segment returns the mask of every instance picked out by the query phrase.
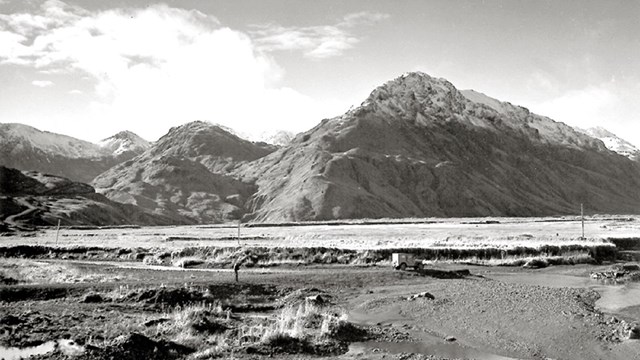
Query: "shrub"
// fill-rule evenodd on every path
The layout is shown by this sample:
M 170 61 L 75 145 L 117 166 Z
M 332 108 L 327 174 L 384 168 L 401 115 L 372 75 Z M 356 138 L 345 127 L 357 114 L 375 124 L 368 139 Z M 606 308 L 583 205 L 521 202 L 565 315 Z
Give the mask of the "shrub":
M 544 268 L 548 266 L 549 264 L 545 259 L 541 258 L 535 258 L 528 260 L 522 267 L 535 269 L 540 268 Z
M 199 258 L 188 257 L 186 258 L 180 258 L 176 260 L 174 258 L 173 265 L 173 266 L 185 268 L 192 267 L 200 265 L 204 263 L 204 260 Z

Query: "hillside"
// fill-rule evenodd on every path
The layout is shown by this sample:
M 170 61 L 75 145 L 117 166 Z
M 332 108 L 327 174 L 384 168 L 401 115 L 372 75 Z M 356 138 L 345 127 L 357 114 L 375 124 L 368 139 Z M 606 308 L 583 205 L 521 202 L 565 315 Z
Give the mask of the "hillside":
M 96 175 L 121 162 L 129 159 L 141 152 L 139 148 L 126 148 L 126 144 L 120 143 L 118 147 L 114 149 L 110 146 L 102 146 L 68 136 L 44 131 L 22 124 L 9 123 L 0 125 L 0 165 L 23 170 L 30 170 L 53 174 L 82 182 L 90 182 Z
M 251 218 L 260 221 L 286 221 L 358 218 L 445 216 L 536 216 L 575 213 L 583 202 L 589 212 L 636 213 L 640 211 L 640 168 L 634 163 L 609 151 L 602 142 L 561 123 L 530 113 L 527 109 L 491 99 L 481 94 L 465 95 L 444 79 L 436 79 L 422 73 L 409 73 L 380 86 L 358 107 L 341 116 L 325 120 L 314 128 L 297 136 L 290 144 L 263 158 L 242 166 L 236 173 L 248 181 L 255 181 L 259 188 L 250 200 Z
M 244 140 L 215 125 L 205 122 L 197 121 L 173 128 L 145 152 L 133 159 L 118 165 L 99 175 L 93 183 L 97 190 L 113 200 L 137 205 L 154 212 L 177 220 L 184 219 L 194 222 L 220 222 L 238 218 L 244 214 L 244 201 L 257 190 L 252 183 L 243 182 L 229 175 L 229 172 L 240 164 L 262 157 L 275 150 L 274 146 L 254 143 Z
M 603 141 L 606 147 L 612 151 L 636 161 L 640 161 L 640 150 L 636 146 L 605 129 L 601 127 L 596 127 L 583 130 L 578 129 L 588 135 Z
M 29 229 L 34 226 L 51 225 L 56 225 L 59 219 L 62 225 L 94 225 L 98 226 L 113 225 L 165 225 L 173 223 L 170 219 L 148 213 L 135 206 L 122 204 L 114 202 L 95 192 L 94 188 L 89 185 L 72 181 L 65 178 L 29 171 L 24 171 L 0 166 L 0 231 L 6 231 L 10 229 Z

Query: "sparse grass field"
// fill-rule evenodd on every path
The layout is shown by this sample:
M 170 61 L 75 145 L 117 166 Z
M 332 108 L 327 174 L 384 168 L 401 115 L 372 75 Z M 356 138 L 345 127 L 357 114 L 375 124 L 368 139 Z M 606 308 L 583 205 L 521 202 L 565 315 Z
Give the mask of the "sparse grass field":
M 197 226 L 95 229 L 62 229 L 56 241 L 56 230 L 50 229 L 26 236 L 5 236 L 0 238 L 0 249 L 21 246 L 42 247 L 39 254 L 5 254 L 5 256 L 22 256 L 40 258 L 135 261 L 151 266 L 171 266 L 183 268 L 230 268 L 238 258 L 247 257 L 244 267 L 269 267 L 317 264 L 385 264 L 392 252 L 412 252 L 425 259 L 448 262 L 468 262 L 487 265 L 522 265 L 535 258 L 542 258 L 553 264 L 585 263 L 610 259 L 616 250 L 609 238 L 632 238 L 640 234 L 640 219 L 627 216 L 592 216 L 585 221 L 585 239 L 581 238 L 581 223 L 577 217 L 522 219 L 518 218 L 405 220 L 401 222 L 362 224 L 310 224 L 295 226 L 257 226 L 248 223 L 242 227 L 238 239 L 236 226 Z
M 557 218 L 476 218 L 405 220 L 412 223 L 401 223 L 391 222 L 387 224 L 347 224 L 292 226 L 255 226 L 243 223 L 239 242 L 237 238 L 237 226 L 233 225 L 128 228 L 94 229 L 83 230 L 75 229 L 61 229 L 57 246 L 91 246 L 122 248 L 162 248 L 170 251 L 187 247 L 207 246 L 216 247 L 320 247 L 358 250 L 363 249 L 419 248 L 432 247 L 483 247 L 488 245 L 500 247 L 534 246 L 544 244 L 572 244 L 580 241 L 581 225 L 579 217 L 561 217 Z M 592 240 L 611 238 L 636 237 L 640 231 L 640 216 L 593 216 L 585 219 L 585 238 Z M 0 237 L 1 246 L 33 244 L 56 246 L 56 229 L 49 229 L 27 236 L 12 236 Z

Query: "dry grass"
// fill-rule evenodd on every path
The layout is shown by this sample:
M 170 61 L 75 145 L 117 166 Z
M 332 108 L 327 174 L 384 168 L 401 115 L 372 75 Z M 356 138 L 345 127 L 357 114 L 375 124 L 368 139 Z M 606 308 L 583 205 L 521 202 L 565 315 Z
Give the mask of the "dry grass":
M 283 339 L 290 338 L 315 342 L 320 342 L 331 334 L 332 330 L 341 323 L 346 321 L 346 313 L 334 313 L 328 309 L 317 306 L 310 302 L 303 302 L 295 306 L 289 306 L 282 309 L 278 317 L 271 323 L 268 326 L 260 327 L 257 332 L 252 329 L 251 334 L 260 338 L 262 343 L 270 343 L 278 339 Z
M 240 322 L 235 323 L 229 312 L 213 309 L 213 315 L 210 307 L 195 306 L 178 310 L 171 315 L 172 321 L 159 325 L 159 331 L 163 333 L 174 333 L 172 340 L 184 345 L 190 345 L 200 350 L 190 356 L 195 359 L 206 359 L 220 357 L 228 358 L 234 351 L 248 346 L 287 349 L 311 349 L 315 345 L 337 340 L 336 334 L 339 336 L 354 329 L 346 320 L 346 315 L 342 312 L 334 312 L 327 308 L 320 307 L 308 302 L 302 302 L 297 305 L 285 307 L 271 318 L 259 318 L 246 317 Z M 216 318 L 228 325 L 228 330 L 224 332 L 208 333 L 197 330 L 194 326 L 203 315 Z
M 140 247 L 150 249 L 179 250 L 185 247 L 209 246 L 214 247 L 324 247 L 359 250 L 364 249 L 386 249 L 399 247 L 416 248 L 431 247 L 440 244 L 461 246 L 479 243 L 507 247 L 538 242 L 553 244 L 569 241 L 580 241 L 581 231 L 579 219 L 575 217 L 541 218 L 490 218 L 416 219 L 390 220 L 385 225 L 384 220 L 346 222 L 352 225 L 342 224 L 332 225 L 316 224 L 309 226 L 290 226 L 242 227 L 240 243 L 235 238 L 238 229 L 234 226 L 190 226 L 168 227 L 145 227 L 137 229 L 126 229 L 80 230 L 62 229 L 58 246 L 94 246 L 120 248 Z M 640 223 L 637 216 L 593 216 L 586 219 L 585 230 L 587 236 L 596 240 L 614 237 L 637 237 L 640 232 Z M 4 246 L 24 244 L 55 245 L 55 229 L 38 232 L 34 237 L 9 236 L 3 238 Z M 177 241 L 166 241 L 177 238 L 189 239 Z
M 392 252 L 408 252 L 427 260 L 440 261 L 471 262 L 504 265 L 525 258 L 574 257 L 576 253 L 588 254 L 597 261 L 615 258 L 616 247 L 605 239 L 617 236 L 640 235 L 640 222 L 633 218 L 594 217 L 587 220 L 586 233 L 594 236 L 585 240 L 580 238 L 580 223 L 573 217 L 560 218 L 442 219 L 406 219 L 385 223 L 373 221 L 351 222 L 355 224 L 289 226 L 243 227 L 240 241 L 234 238 L 237 229 L 233 227 L 211 226 L 151 227 L 135 229 L 63 230 L 59 247 L 51 244 L 51 232 L 45 231 L 29 238 L 8 237 L 0 251 L 7 257 L 57 258 L 62 259 L 66 256 L 87 260 L 143 261 L 148 265 L 170 265 L 179 267 L 230 268 L 237 259 L 245 258 L 244 267 L 266 267 L 286 265 L 333 264 L 383 264 L 388 261 Z M 15 243 L 22 244 L 21 250 L 13 250 L 8 246 Z M 589 262 L 582 258 L 576 262 Z
M 24 259 L 8 258 L 0 258 L 0 274 L 4 278 L 10 278 L 22 283 L 42 284 L 59 283 L 98 283 L 111 282 L 121 280 L 118 276 L 101 273 L 88 273 L 77 268 L 72 265 Z

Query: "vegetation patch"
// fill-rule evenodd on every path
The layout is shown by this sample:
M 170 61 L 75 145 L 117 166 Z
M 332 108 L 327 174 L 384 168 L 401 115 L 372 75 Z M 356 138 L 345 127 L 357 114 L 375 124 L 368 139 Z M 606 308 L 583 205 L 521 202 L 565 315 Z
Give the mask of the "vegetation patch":
M 171 360 L 180 358 L 193 352 L 194 350 L 188 347 L 173 342 L 162 340 L 154 340 L 144 335 L 137 333 L 131 333 L 129 334 L 120 336 L 112 341 L 105 347 L 97 347 L 93 346 L 87 347 L 87 353 L 82 357 L 88 359 L 95 359 L 102 360 L 110 359 L 129 360 L 148 359 Z

